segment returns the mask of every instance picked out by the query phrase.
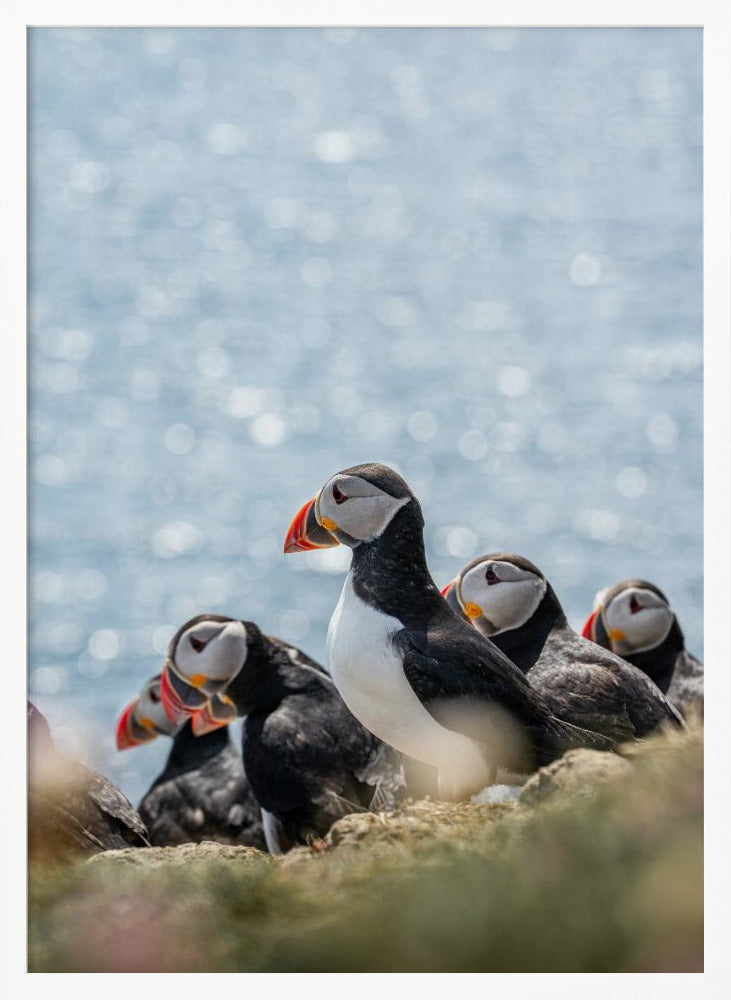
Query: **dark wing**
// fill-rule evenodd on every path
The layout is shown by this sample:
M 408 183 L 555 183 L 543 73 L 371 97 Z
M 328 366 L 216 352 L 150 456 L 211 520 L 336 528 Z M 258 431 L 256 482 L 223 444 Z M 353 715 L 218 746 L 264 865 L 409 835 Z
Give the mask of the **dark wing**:
M 29 843 L 31 855 L 56 858 L 75 853 L 95 853 L 103 850 L 125 848 L 131 846 L 149 846 L 144 825 L 127 799 L 106 779 L 73 761 L 55 754 L 42 773 L 33 772 L 29 787 Z
M 246 779 L 239 754 L 229 746 L 220 753 L 200 766 L 165 780 L 157 780 L 140 803 L 139 812 L 148 829 L 151 842 L 158 846 L 212 840 L 220 843 L 248 845 L 263 848 L 264 844 L 260 810 Z
M 328 676 L 313 674 L 313 683 L 305 689 L 287 696 L 276 710 L 267 715 L 251 714 L 246 719 L 244 742 L 244 764 L 254 793 L 262 808 L 282 822 L 288 831 L 298 830 L 297 839 L 304 843 L 311 834 L 323 837 L 334 821 L 349 812 L 368 810 L 382 771 L 376 763 L 381 743 L 351 715 Z
M 32 786 L 28 789 L 28 844 L 30 857 L 52 860 L 80 853 L 96 853 L 106 850 L 111 846 L 124 847 L 129 846 L 122 841 L 110 845 L 106 838 L 102 839 L 91 830 L 85 817 L 79 817 L 73 803 L 64 804 L 63 801 L 47 795 Z
M 127 798 L 109 781 L 101 775 L 73 761 L 68 762 L 75 769 L 80 785 L 84 785 L 89 798 L 95 803 L 101 814 L 120 830 L 122 836 L 130 846 L 149 846 L 146 828 L 139 815 Z
M 670 685 L 667 694 L 669 699 L 680 708 L 684 715 L 696 713 L 702 717 L 704 706 L 704 668 L 702 663 L 691 654 L 684 650 L 679 653 L 676 661 Z
M 605 750 L 613 748 L 613 740 L 556 718 L 541 695 L 533 689 L 523 674 L 502 652 L 467 625 L 462 629 L 449 614 L 449 629 L 436 628 L 421 632 L 404 628 L 395 635 L 394 642 L 403 657 L 405 675 L 417 695 L 430 713 L 443 725 L 480 742 L 488 742 L 487 731 L 494 728 L 499 717 L 494 710 L 499 710 L 520 725 L 538 763 L 548 762 L 572 747 L 587 746 Z M 459 702 L 480 706 L 478 711 L 453 711 Z M 485 713 L 489 705 L 494 711 Z
M 550 714 L 541 697 L 534 692 L 522 672 L 495 646 L 450 614 L 449 630 L 437 626 L 424 632 L 403 628 L 392 639 L 403 657 L 408 679 L 416 693 L 428 708 L 430 702 L 435 699 L 474 698 L 488 702 L 493 702 L 509 710 L 523 723 L 529 724 L 549 718 Z
M 539 662 L 526 674 L 530 681 L 543 696 L 555 716 L 596 732 L 602 733 L 619 742 L 637 738 L 641 733 L 629 712 L 623 689 L 616 676 L 610 671 L 600 666 L 575 663 L 558 664 Z
M 169 846 L 192 842 L 202 839 L 196 836 L 202 828 L 204 818 L 198 815 L 195 804 L 187 801 L 180 791 L 175 780 L 157 785 L 144 796 L 139 805 L 139 813 L 149 832 L 149 838 L 152 846 Z
M 642 738 L 664 723 L 682 726 L 682 720 L 675 707 L 644 672 L 611 652 L 585 639 L 567 627 L 551 632 L 537 663 L 527 674 L 529 680 L 544 696 L 559 717 L 622 739 Z

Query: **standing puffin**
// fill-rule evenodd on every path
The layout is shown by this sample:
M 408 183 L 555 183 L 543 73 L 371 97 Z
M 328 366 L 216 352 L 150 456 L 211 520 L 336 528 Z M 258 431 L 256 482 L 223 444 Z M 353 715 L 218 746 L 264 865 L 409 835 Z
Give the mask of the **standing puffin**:
M 299 650 L 278 639 L 263 635 L 255 624 L 215 615 L 200 615 L 181 627 L 171 641 L 163 674 L 162 694 L 166 709 L 176 721 L 191 711 L 190 705 L 199 697 L 222 692 L 245 719 L 243 733 L 243 759 L 248 779 L 262 811 L 265 840 L 270 853 L 277 854 L 325 835 L 335 821 L 347 813 L 392 808 L 405 791 L 402 762 L 393 751 L 360 725 L 347 708 L 326 671 Z
M 465 566 L 455 580 L 443 591 L 450 605 L 482 635 L 497 645 L 524 672 L 532 686 L 544 697 L 558 717 L 616 740 L 626 740 L 644 736 L 664 722 L 679 723 L 679 715 L 659 689 L 645 674 L 609 651 L 602 650 L 577 634 L 569 625 L 560 602 L 544 574 L 530 561 L 514 553 L 500 552 L 479 557 Z
M 145 825 L 126 797 L 105 777 L 56 752 L 47 720 L 33 704 L 28 701 L 27 712 L 28 736 L 28 843 L 30 859 L 56 860 L 113 849 L 149 846 Z
M 585 624 L 582 634 L 606 649 L 610 649 L 647 674 L 684 714 L 694 711 L 703 714 L 704 686 L 704 665 L 686 650 L 683 633 L 664 593 L 652 583 L 637 579 L 629 579 L 617 583 L 599 592 L 595 599 L 594 610 Z
M 352 549 L 351 567 L 330 623 L 327 644 L 330 672 L 346 704 L 365 727 L 401 752 L 438 769 L 441 796 L 460 799 L 490 784 L 499 763 L 518 769 L 552 760 L 569 747 L 587 745 L 611 746 L 610 742 L 556 719 L 545 701 L 508 657 L 454 615 L 431 578 L 425 560 L 422 508 L 406 483 L 394 470 L 380 464 L 364 464 L 336 473 L 294 517 L 285 541 L 284 552 L 305 551 L 344 543 Z
M 138 811 L 148 829 L 150 842 L 157 847 L 210 840 L 221 843 L 265 847 L 260 809 L 247 780 L 240 755 L 233 747 L 226 724 L 210 729 L 203 735 L 195 735 L 197 715 L 180 726 L 173 724 L 163 709 L 160 692 L 160 674 L 147 682 L 138 698 L 134 699 L 123 712 L 117 726 L 117 747 L 121 750 L 146 742 L 160 734 L 172 737 L 172 746 L 165 766 L 141 800 Z

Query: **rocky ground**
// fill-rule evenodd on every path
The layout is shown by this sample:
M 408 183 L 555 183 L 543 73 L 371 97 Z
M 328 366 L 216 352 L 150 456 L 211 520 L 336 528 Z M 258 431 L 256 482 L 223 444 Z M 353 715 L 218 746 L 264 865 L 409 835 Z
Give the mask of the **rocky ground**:
M 325 840 L 276 859 L 252 849 L 212 844 L 106 852 L 84 862 L 54 868 L 33 866 L 30 873 L 29 971 L 469 971 L 506 972 L 701 971 L 703 958 L 703 731 L 696 726 L 684 734 L 666 734 L 627 748 L 621 755 L 576 750 L 529 778 L 516 800 L 462 804 L 415 801 L 390 814 L 353 814 L 336 823 Z

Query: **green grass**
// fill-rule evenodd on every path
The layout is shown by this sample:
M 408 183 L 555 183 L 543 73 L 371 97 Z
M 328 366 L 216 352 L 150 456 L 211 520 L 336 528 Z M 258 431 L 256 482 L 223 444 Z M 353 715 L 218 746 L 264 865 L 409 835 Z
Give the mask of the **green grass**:
M 30 871 L 30 971 L 468 971 L 511 972 L 700 971 L 703 957 L 702 782 L 702 732 L 696 728 L 685 734 L 654 738 L 632 756 L 635 767 L 630 779 L 609 784 L 582 798 L 549 802 L 536 807 L 427 805 L 408 808 L 382 822 L 372 817 L 359 840 L 347 836 L 328 852 L 298 852 L 284 861 L 261 858 L 152 869 L 103 863 Z M 362 817 L 350 824 L 362 831 Z

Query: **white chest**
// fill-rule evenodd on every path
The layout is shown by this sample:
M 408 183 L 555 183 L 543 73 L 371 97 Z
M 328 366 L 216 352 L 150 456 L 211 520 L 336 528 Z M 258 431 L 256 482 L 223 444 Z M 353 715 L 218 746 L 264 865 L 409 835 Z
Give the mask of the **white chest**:
M 404 674 L 401 659 L 392 643 L 392 638 L 403 626 L 399 620 L 373 609 L 356 595 L 349 575 L 329 625 L 327 648 L 330 672 L 337 687 L 349 709 L 363 725 L 380 738 L 403 753 L 442 769 L 457 755 L 461 760 L 467 756 L 473 765 L 480 755 L 471 740 L 440 725 L 421 703 Z

